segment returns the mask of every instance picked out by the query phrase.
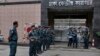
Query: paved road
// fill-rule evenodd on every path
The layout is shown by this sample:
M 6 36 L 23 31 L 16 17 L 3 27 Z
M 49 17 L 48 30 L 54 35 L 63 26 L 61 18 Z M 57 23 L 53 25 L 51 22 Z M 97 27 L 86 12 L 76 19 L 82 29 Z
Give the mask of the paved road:
M 91 48 L 87 50 L 85 49 L 80 48 L 76 49 L 74 49 L 66 47 L 66 45 L 54 45 L 56 46 L 51 46 L 51 49 L 47 51 L 45 51 L 40 55 L 38 56 L 100 56 L 100 50 L 99 49 Z M 17 52 L 16 56 L 28 56 L 28 51 L 29 47 L 24 47 L 26 46 L 22 47 L 24 46 L 18 46 L 17 51 Z M 9 46 L 5 45 L 0 45 L 0 56 L 9 56 Z

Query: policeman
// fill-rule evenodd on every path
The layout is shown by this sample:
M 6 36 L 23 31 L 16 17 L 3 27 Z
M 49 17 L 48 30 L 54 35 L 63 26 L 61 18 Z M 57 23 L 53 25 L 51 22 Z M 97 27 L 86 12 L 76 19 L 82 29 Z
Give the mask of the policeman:
M 73 34 L 72 32 L 73 36 L 73 48 L 77 48 L 78 47 L 78 43 L 77 32 L 75 28 L 73 30 Z
M 41 54 L 42 52 L 43 40 L 43 27 L 41 26 L 39 26 L 37 30 L 37 32 L 39 39 L 37 46 L 37 53 Z
M 36 50 L 37 51 L 36 49 L 38 48 L 36 48 L 37 46 L 38 37 L 37 36 L 37 28 L 35 28 L 35 25 L 32 25 L 31 28 L 31 32 L 29 34 L 29 38 L 28 38 L 30 42 L 29 43 L 29 56 L 37 56 Z
M 46 36 L 47 40 L 46 44 L 47 42 L 46 46 L 47 44 L 46 48 L 49 49 L 50 49 L 50 46 L 52 42 L 53 37 L 53 33 L 51 29 L 49 28 L 51 27 L 48 27 L 46 33 L 47 31 L 46 35 L 47 34 Z
M 89 45 L 89 29 L 86 27 L 83 32 L 83 36 L 84 42 L 84 49 L 88 49 Z
M 42 39 L 43 49 L 42 47 L 43 51 L 45 51 L 47 50 L 46 46 L 47 42 L 47 29 L 44 25 L 42 33 Z
M 50 31 L 48 27 L 47 27 L 45 31 L 45 42 L 46 50 L 50 49 L 49 48 L 50 40 Z
M 69 37 L 68 43 L 68 47 L 72 46 L 73 38 L 73 33 L 72 28 L 69 28 L 68 39 Z
M 51 44 L 54 44 L 55 34 L 54 30 L 50 28 L 51 36 L 50 34 L 51 38 L 50 37 L 51 40 Z
M 16 54 L 17 44 L 18 38 L 17 31 L 18 23 L 19 22 L 15 21 L 13 23 L 13 27 L 14 28 L 10 29 L 9 33 L 9 37 L 8 37 L 10 48 L 10 52 L 9 56 L 15 56 Z

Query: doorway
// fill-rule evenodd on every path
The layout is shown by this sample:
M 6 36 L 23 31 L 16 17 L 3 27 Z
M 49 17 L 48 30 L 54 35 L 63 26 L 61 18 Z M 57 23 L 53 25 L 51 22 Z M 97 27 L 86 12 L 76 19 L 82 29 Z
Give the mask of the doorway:
M 67 36 L 67 34 L 68 30 L 66 30 L 70 27 L 76 27 L 77 28 L 81 26 L 84 27 L 85 26 L 89 28 L 90 32 L 90 42 L 92 38 L 92 24 L 93 10 L 85 10 L 87 11 L 83 10 L 75 10 L 77 11 L 73 10 L 69 11 L 71 10 L 53 10 L 55 9 L 51 10 L 53 9 L 48 9 L 48 22 L 49 26 L 50 26 L 54 29 L 56 34 L 55 41 L 68 41 Z

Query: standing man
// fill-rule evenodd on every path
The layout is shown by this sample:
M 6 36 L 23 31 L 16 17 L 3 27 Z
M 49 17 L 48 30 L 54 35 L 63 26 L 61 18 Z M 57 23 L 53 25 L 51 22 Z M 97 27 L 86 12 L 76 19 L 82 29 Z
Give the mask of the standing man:
M 39 39 L 37 46 L 37 51 L 40 55 L 41 54 L 43 50 L 42 51 L 43 41 L 43 30 L 44 30 L 42 26 L 39 26 L 37 31 L 38 33 L 37 32 Z
M 37 52 L 36 54 L 37 48 L 36 49 L 37 46 L 38 37 L 37 34 L 37 29 L 34 24 L 33 26 L 32 24 L 31 29 L 31 30 L 28 37 L 29 41 L 29 56 L 37 56 Z
M 72 46 L 73 38 L 73 33 L 72 28 L 69 28 L 68 39 L 69 37 L 68 43 L 68 47 L 71 47 Z
M 81 47 L 82 37 L 82 28 L 80 27 L 78 28 L 77 29 L 77 34 L 78 42 L 78 46 Z
M 16 55 L 17 45 L 18 38 L 17 31 L 18 23 L 19 22 L 15 21 L 13 23 L 13 27 L 14 28 L 10 29 L 9 33 L 9 37 L 8 37 L 10 48 L 10 52 L 9 56 L 15 56 Z
M 50 47 L 50 43 L 51 39 L 49 38 L 51 38 L 50 33 L 51 35 L 49 27 L 47 27 L 46 32 L 46 49 L 47 51 Z
M 75 28 L 73 28 L 73 34 L 72 32 L 73 36 L 73 48 L 77 48 L 78 44 L 77 32 Z
M 49 35 L 48 31 L 48 27 L 45 26 L 44 28 L 43 35 L 43 51 L 46 51 L 47 49 L 48 43 L 49 45 L 48 40 L 48 33 Z
M 88 49 L 89 47 L 89 30 L 87 26 L 83 31 L 83 35 L 84 43 L 84 49 Z
M 49 27 L 48 27 L 47 31 L 46 35 L 47 33 L 46 37 L 47 35 L 46 39 L 47 37 L 47 43 L 46 46 L 47 44 L 47 49 L 50 49 L 50 45 L 52 44 L 54 36 L 54 34 L 53 30 Z

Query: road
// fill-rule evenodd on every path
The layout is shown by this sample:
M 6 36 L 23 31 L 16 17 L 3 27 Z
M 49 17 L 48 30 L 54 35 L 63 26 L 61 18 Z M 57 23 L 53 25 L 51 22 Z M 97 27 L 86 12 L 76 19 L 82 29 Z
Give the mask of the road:
M 84 49 L 80 48 L 77 49 L 73 48 L 69 48 L 65 46 L 67 45 L 54 45 L 50 47 L 52 48 L 51 49 L 43 52 L 42 54 L 39 54 L 39 56 L 100 56 L 100 50 L 95 48 Z M 29 47 L 27 46 L 18 46 L 17 51 L 17 52 L 16 56 L 28 56 L 28 53 L 29 49 L 28 51 Z M 7 45 L 0 45 L 0 56 L 9 56 L 9 46 Z

